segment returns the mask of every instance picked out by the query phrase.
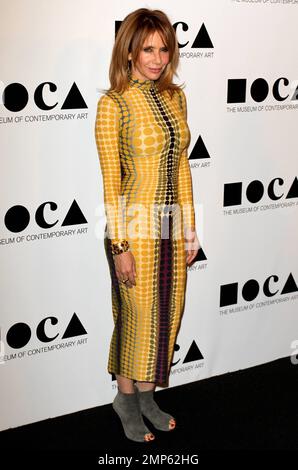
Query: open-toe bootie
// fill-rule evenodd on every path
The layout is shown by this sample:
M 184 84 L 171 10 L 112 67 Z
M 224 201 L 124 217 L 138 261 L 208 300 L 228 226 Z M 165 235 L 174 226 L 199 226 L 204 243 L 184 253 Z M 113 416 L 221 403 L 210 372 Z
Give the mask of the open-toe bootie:
M 120 418 L 126 437 L 131 440 L 138 442 L 144 442 L 150 441 L 155 439 L 155 437 L 150 431 L 145 424 L 140 410 L 140 406 L 138 398 L 136 393 L 122 393 L 118 387 L 118 392 L 112 404 L 114 410 Z
M 140 405 L 141 412 L 153 425 L 157 429 L 163 431 L 172 431 L 176 426 L 176 421 L 174 417 L 167 413 L 161 410 L 157 404 L 154 399 L 154 390 L 144 391 L 140 391 L 136 385 L 134 384 L 139 401 Z

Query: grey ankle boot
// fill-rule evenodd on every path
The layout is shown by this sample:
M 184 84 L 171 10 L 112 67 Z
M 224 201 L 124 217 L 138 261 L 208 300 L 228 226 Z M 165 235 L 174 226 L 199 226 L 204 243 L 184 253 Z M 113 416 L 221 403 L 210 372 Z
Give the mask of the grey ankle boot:
M 118 392 L 112 404 L 114 410 L 120 418 L 125 434 L 127 438 L 137 442 L 141 442 L 154 440 L 155 437 L 150 431 L 147 427 L 144 422 L 141 414 L 139 402 L 136 393 L 124 393 L 120 391 L 118 386 Z
M 144 391 L 140 391 L 135 383 L 134 386 L 139 400 L 141 412 L 145 417 L 151 421 L 155 428 L 162 431 L 171 431 L 176 428 L 176 423 L 175 418 L 169 414 L 162 411 L 154 400 L 154 390 Z

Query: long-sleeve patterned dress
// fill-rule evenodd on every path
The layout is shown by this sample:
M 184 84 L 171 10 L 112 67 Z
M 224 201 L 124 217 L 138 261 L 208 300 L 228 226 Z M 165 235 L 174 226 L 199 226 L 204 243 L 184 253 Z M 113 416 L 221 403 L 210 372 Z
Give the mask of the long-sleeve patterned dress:
M 187 108 L 185 94 L 180 88 L 171 99 L 168 93 L 160 93 L 154 80 L 141 80 L 130 74 L 128 88 L 121 94 L 113 91 L 103 95 L 98 101 L 95 128 L 96 141 L 103 180 L 105 212 L 107 221 L 104 245 L 108 261 L 111 278 L 111 290 L 114 327 L 109 350 L 108 371 L 134 380 L 152 382 L 161 385 L 167 384 L 173 353 L 184 305 L 187 269 L 184 230 L 195 225 L 195 218 L 191 174 L 187 155 L 190 141 L 190 133 L 187 121 Z M 127 249 L 132 252 L 136 263 L 136 286 L 130 288 L 116 278 L 114 258 Z

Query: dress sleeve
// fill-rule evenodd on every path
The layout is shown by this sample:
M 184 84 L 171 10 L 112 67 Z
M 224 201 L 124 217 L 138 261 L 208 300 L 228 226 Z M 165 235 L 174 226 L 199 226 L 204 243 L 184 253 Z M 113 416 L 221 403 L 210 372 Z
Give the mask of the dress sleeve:
M 99 159 L 103 180 L 105 213 L 107 222 L 108 236 L 111 240 L 112 246 L 112 254 L 114 255 L 122 253 L 126 251 L 130 251 L 129 244 L 125 237 L 126 237 L 124 218 L 123 201 L 121 197 L 121 168 L 119 148 L 119 112 L 117 104 L 109 95 L 104 95 L 98 100 L 95 128 L 95 136 Z
M 188 159 L 188 146 L 183 151 L 180 157 L 178 173 L 178 202 L 180 206 L 184 231 L 184 235 L 187 235 L 191 232 L 195 230 L 195 214 L 193 198 L 192 178 L 191 173 L 190 167 Z M 187 122 L 187 106 L 186 97 L 184 91 L 180 89 L 180 103 L 184 116 L 184 117 Z

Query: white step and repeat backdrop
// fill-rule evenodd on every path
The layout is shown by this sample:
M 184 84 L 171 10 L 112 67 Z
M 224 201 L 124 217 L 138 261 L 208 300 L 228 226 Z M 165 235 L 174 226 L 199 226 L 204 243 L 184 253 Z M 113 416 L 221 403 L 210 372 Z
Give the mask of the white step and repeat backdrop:
M 193 182 L 198 235 L 202 246 L 195 263 L 188 271 L 187 295 L 183 319 L 176 346 L 170 380 L 171 387 L 246 368 L 291 355 L 294 360 L 298 341 L 297 287 L 298 265 L 297 257 L 298 201 L 297 161 L 298 67 L 296 50 L 298 10 L 298 1 L 185 0 L 140 2 L 111 0 L 107 8 L 100 0 L 12 0 L 8 2 L 1 0 L 1 123 L 0 223 L 1 301 L 0 412 L 1 430 L 109 403 L 115 397 L 116 381 L 107 371 L 108 351 L 113 327 L 109 273 L 103 245 L 104 215 L 102 181 L 94 135 L 94 126 L 99 89 L 108 86 L 108 70 L 116 27 L 128 13 L 140 7 L 157 8 L 166 11 L 177 32 L 181 60 L 176 83 L 186 82 L 185 92 L 188 100 L 188 119 L 192 137 L 189 152 Z

